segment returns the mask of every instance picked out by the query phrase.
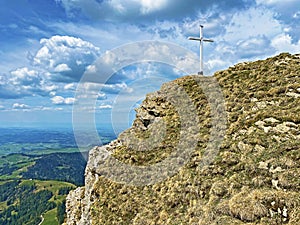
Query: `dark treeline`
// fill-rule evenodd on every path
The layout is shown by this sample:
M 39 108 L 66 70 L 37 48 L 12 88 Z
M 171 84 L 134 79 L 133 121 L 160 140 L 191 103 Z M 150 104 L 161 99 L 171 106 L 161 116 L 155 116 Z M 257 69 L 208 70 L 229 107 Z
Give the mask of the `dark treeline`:
M 7 207 L 4 211 L 0 212 L 0 225 L 18 225 L 23 224 L 34 225 L 38 224 L 41 220 L 41 215 L 45 212 L 56 207 L 56 203 L 48 200 L 53 196 L 52 192 L 47 190 L 43 190 L 36 192 L 36 188 L 34 184 L 20 185 L 18 181 L 11 181 L 13 182 L 8 182 L 0 186 L 0 198 L 7 201 Z
M 29 178 L 33 179 L 48 180 L 57 180 L 69 182 L 74 184 L 80 186 L 84 185 L 84 173 L 86 165 L 86 159 L 87 153 L 52 153 L 54 154 L 43 155 L 41 158 L 37 159 L 35 165 L 29 168 L 26 172 L 22 173 L 23 178 L 29 179 Z
M 41 215 L 47 211 L 57 207 L 57 212 L 56 217 L 60 225 L 64 222 L 65 216 L 65 198 L 61 203 L 60 201 L 56 203 L 50 199 L 52 198 L 53 194 L 50 190 L 43 190 L 37 191 L 36 187 L 34 183 L 29 183 L 23 184 L 18 180 L 10 181 L 0 185 L 0 202 L 6 202 L 7 206 L 4 210 L 0 211 L 0 225 L 19 225 L 24 224 L 35 225 L 41 222 Z M 73 189 L 72 187 L 66 187 L 61 187 L 58 191 L 58 195 L 66 195 L 69 191 Z
M 64 199 L 64 201 L 57 204 L 57 214 L 56 216 L 59 224 L 62 224 L 64 222 L 66 214 L 65 213 L 66 209 L 65 205 L 66 201 Z
M 33 166 L 28 167 L 28 169 L 21 173 L 22 178 L 14 177 L 11 178 L 6 182 L 5 176 L 11 174 L 20 168 L 15 164 L 3 163 L 0 168 L 0 176 L 4 176 L 2 180 L 6 183 L 0 184 L 0 202 L 4 207 L 0 208 L 0 225 L 19 225 L 23 224 L 30 225 L 35 225 L 40 223 L 42 214 L 56 207 L 57 211 L 56 217 L 60 224 L 62 224 L 65 218 L 65 197 L 69 192 L 73 188 L 69 186 L 61 187 L 52 199 L 53 193 L 48 190 L 39 190 L 38 192 L 34 181 L 30 182 L 22 182 L 22 180 L 52 180 L 65 181 L 80 186 L 84 184 L 84 172 L 86 164 L 86 159 L 89 153 L 56 153 L 44 155 L 31 155 L 15 154 L 28 157 L 28 162 L 35 162 Z M 64 196 L 61 200 L 57 200 L 56 195 Z M 27 162 L 26 157 L 22 163 Z

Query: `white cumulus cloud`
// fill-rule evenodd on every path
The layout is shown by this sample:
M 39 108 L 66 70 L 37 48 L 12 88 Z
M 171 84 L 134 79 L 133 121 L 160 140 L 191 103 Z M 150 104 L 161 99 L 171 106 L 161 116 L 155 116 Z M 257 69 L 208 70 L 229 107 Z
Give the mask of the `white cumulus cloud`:
M 21 98 L 25 96 L 37 96 L 35 95 L 44 96 L 49 95 L 49 93 L 59 88 L 54 84 L 47 80 L 43 74 L 39 71 L 32 69 L 27 68 L 29 67 L 21 67 L 23 68 L 18 68 L 12 71 L 8 74 L 1 76 L 0 83 L 0 98 Z
M 12 107 L 14 109 L 29 109 L 30 107 L 28 105 L 21 103 L 14 103 Z
M 40 43 L 42 46 L 32 58 L 33 64 L 47 70 L 52 74 L 50 79 L 61 82 L 79 81 L 88 66 L 90 66 L 97 58 L 100 54 L 100 49 L 92 44 L 79 38 L 68 36 L 60 36 L 56 35 L 48 39 L 41 39 Z
M 75 102 L 75 98 L 73 98 L 69 97 L 65 98 L 61 96 L 56 96 L 52 98 L 51 99 L 52 103 L 56 105 L 70 105 L 74 103 Z
M 11 76 L 9 80 L 9 83 L 19 88 L 23 87 L 25 89 L 33 89 L 40 88 L 41 86 L 42 79 L 38 72 L 34 70 L 31 70 L 26 67 L 22 67 L 24 68 L 19 68 L 11 72 Z
M 285 52 L 287 51 L 291 53 L 296 53 L 300 52 L 300 39 L 297 43 L 293 43 L 292 41 L 292 37 L 290 35 L 286 34 L 281 34 L 277 36 L 272 40 L 271 45 L 277 50 L 277 54 L 278 53 L 286 51 Z
M 73 90 L 75 88 L 75 84 L 74 83 L 71 83 L 64 85 L 64 89 L 67 90 Z
M 112 109 L 112 106 L 107 104 L 108 105 L 103 104 L 101 105 L 97 108 L 102 109 Z
M 62 64 L 57 65 L 54 69 L 54 72 L 59 72 L 57 73 L 64 72 L 73 71 L 71 69 L 67 64 L 64 63 Z

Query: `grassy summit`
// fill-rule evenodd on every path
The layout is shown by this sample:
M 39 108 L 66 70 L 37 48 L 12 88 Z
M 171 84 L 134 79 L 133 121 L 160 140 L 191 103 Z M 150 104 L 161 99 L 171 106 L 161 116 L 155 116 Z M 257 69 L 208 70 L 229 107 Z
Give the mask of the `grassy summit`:
M 86 185 L 70 194 L 67 201 L 68 224 L 162 224 L 199 224 L 203 225 L 220 224 L 248 224 L 272 225 L 283 224 L 300 224 L 300 77 L 300 56 L 284 53 L 275 57 L 255 62 L 242 63 L 214 75 L 220 86 L 224 97 L 227 123 L 226 135 L 214 160 L 209 165 L 201 164 L 211 134 L 212 120 L 210 113 L 211 106 L 204 92 L 199 86 L 199 82 L 206 82 L 205 78 L 197 76 L 187 76 L 166 84 L 157 92 L 148 95 L 137 112 L 137 117 L 132 127 L 120 135 L 118 139 L 106 147 L 118 161 L 137 166 L 153 165 L 162 161 L 170 156 L 180 141 L 180 131 L 184 125 L 178 109 L 168 102 L 165 96 L 175 94 L 182 87 L 196 108 L 197 122 L 197 134 L 192 128 L 185 139 L 186 143 L 197 139 L 196 146 L 187 163 L 174 175 L 161 182 L 145 186 L 126 185 L 114 182 L 104 176 L 103 171 L 99 170 L 98 156 L 99 148 L 94 148 L 90 154 L 90 158 L 86 171 Z M 161 120 L 165 125 L 164 139 L 160 140 L 162 129 Z M 152 142 L 147 137 L 153 137 L 154 147 L 149 150 L 147 146 Z M 207 83 L 208 90 L 211 84 Z M 186 150 L 183 146 L 182 151 Z

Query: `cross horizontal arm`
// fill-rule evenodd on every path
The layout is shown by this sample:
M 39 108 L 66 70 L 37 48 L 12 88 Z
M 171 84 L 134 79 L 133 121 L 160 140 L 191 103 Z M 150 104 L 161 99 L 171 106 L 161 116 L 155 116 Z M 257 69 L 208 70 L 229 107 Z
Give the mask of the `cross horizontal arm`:
M 189 40 L 204 41 L 205 42 L 214 42 L 214 41 L 210 39 L 206 39 L 195 37 L 188 37 Z
M 215 42 L 213 40 L 209 39 L 204 39 L 201 41 L 208 42 Z
M 188 37 L 189 41 L 190 40 L 202 41 L 202 38 L 194 37 Z

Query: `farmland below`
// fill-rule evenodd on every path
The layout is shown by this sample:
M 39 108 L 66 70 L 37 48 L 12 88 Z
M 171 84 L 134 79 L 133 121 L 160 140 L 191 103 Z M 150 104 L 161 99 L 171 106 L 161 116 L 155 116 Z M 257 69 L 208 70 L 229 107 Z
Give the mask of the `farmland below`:
M 77 148 L 73 133 L 69 130 L 53 130 L 41 129 L 19 128 L 0 128 L 0 225 L 17 225 L 21 224 L 36 225 L 38 224 L 45 225 L 49 224 L 56 225 L 62 224 L 65 218 L 65 199 L 70 190 L 84 185 L 84 172 L 88 155 L 88 151 L 81 152 Z M 113 135 L 102 136 L 102 141 L 105 143 L 114 138 Z M 93 144 L 91 142 L 91 146 L 87 146 L 88 150 Z

